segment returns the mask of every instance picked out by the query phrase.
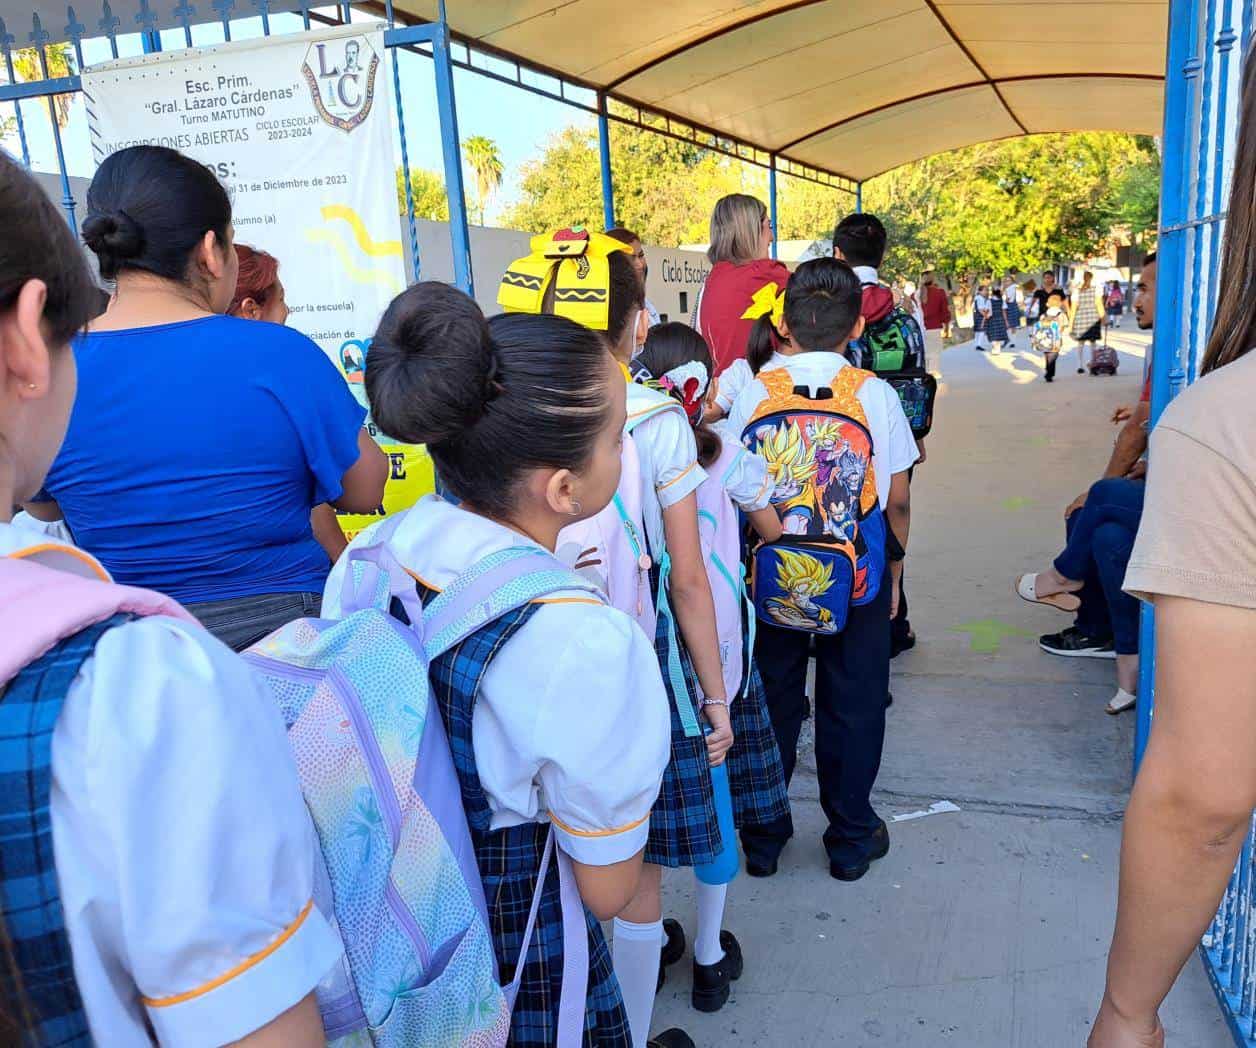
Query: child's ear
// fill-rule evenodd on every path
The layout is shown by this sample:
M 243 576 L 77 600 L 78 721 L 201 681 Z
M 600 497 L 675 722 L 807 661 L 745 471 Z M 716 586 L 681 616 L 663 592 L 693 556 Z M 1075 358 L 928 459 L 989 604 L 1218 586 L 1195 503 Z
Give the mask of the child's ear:
M 857 319 L 848 337 L 847 341 L 853 341 L 861 337 L 865 328 L 865 319 L 861 314 Z
M 581 515 L 582 509 L 576 495 L 576 475 L 569 469 L 557 469 L 550 475 L 544 486 L 545 497 L 548 506 L 554 513 L 575 518 Z
M 780 323 L 776 327 L 777 333 L 782 341 L 788 341 L 790 337 L 790 332 L 788 324 L 784 316 L 782 316 Z

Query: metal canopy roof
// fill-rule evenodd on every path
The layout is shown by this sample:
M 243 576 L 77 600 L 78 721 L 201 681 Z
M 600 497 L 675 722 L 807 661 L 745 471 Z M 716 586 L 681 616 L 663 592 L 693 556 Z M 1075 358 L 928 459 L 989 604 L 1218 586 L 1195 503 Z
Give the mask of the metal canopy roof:
M 666 0 L 656 3 L 595 0 L 447 0 L 450 31 L 479 47 L 502 53 L 625 100 L 859 181 L 918 158 L 982 141 L 1040 132 L 1104 129 L 1153 134 L 1161 133 L 1167 0 L 1037 0 Z M 396 14 L 429 21 L 437 17 L 437 0 L 393 0 Z

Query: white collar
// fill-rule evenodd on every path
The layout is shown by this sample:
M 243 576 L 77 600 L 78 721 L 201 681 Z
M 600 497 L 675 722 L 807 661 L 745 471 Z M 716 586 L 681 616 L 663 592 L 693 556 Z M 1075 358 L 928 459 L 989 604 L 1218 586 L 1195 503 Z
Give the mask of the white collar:
M 94 557 L 75 547 L 64 544 L 52 538 L 37 528 L 20 522 L 0 522 L 0 556 L 12 557 L 29 560 L 46 567 L 99 581 L 110 581 L 109 575 Z
M 878 272 L 876 268 L 868 266 L 852 266 L 853 271 L 857 277 L 862 283 L 866 284 L 870 283 L 874 284 L 879 283 Z

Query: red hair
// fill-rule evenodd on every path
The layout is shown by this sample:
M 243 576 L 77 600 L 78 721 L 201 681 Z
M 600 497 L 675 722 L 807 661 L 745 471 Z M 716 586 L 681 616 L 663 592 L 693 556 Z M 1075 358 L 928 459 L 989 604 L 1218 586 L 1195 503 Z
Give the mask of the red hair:
M 252 299 L 260 306 L 265 305 L 277 282 L 279 264 L 277 259 L 269 253 L 238 243 L 236 247 L 239 264 L 239 271 L 236 288 L 228 313 L 238 315 L 244 299 Z

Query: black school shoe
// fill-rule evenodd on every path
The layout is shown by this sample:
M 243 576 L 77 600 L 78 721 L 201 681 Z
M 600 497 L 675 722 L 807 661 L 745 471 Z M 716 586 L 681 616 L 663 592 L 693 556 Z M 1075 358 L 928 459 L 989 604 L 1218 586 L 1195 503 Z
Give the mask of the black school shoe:
M 1042 650 L 1057 656 L 1115 659 L 1116 655 L 1112 638 L 1095 637 L 1087 634 L 1077 626 L 1071 626 L 1060 632 L 1041 636 L 1038 643 Z
M 740 945 L 734 934 L 723 929 L 720 933 L 720 944 L 724 951 L 724 957 L 713 965 L 700 965 L 695 961 L 693 967 L 693 987 L 691 1000 L 694 1008 L 700 1012 L 711 1013 L 720 1010 L 727 1001 L 730 991 L 730 983 L 739 979 L 743 973 L 744 963 Z
M 889 852 L 890 844 L 887 825 L 883 821 L 872 837 L 872 848 L 866 858 L 856 864 L 840 864 L 830 860 L 830 873 L 833 878 L 845 882 L 853 882 L 862 878 L 868 871 L 872 862 L 881 859 Z
M 647 1048 L 697 1048 L 687 1033 L 677 1028 L 673 1028 L 662 1032 L 647 1041 Z
M 663 921 L 664 944 L 661 951 L 656 993 L 662 988 L 666 979 L 666 968 L 678 962 L 683 956 L 686 946 L 686 942 L 683 928 L 677 920 L 668 918 Z

